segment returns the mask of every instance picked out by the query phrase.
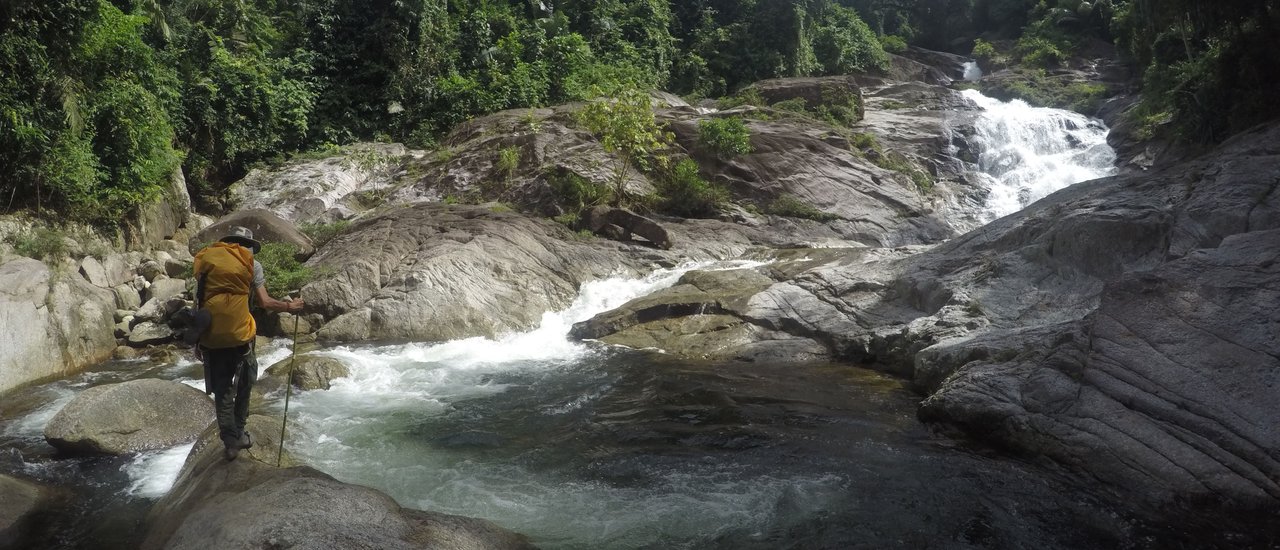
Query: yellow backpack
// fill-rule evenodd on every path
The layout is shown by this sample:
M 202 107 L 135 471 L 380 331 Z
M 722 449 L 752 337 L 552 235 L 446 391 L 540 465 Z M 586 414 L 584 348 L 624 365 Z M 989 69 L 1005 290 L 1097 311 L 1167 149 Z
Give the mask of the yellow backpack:
M 200 344 L 206 348 L 215 349 L 239 346 L 251 342 L 256 334 L 256 325 L 248 307 L 253 278 L 253 254 L 251 250 L 233 243 L 216 242 L 201 250 L 195 257 L 194 272 L 198 280 L 202 280 L 203 292 L 200 307 L 211 314 L 210 328 L 200 337 Z

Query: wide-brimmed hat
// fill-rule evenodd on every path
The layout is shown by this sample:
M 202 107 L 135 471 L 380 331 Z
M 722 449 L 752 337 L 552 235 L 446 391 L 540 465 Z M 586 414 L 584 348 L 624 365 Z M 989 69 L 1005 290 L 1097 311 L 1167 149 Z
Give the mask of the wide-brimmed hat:
M 262 243 L 253 239 L 253 234 L 251 230 L 245 227 L 239 226 L 232 226 L 229 230 L 227 235 L 221 238 L 220 241 L 238 244 L 250 249 L 256 254 L 261 250 Z

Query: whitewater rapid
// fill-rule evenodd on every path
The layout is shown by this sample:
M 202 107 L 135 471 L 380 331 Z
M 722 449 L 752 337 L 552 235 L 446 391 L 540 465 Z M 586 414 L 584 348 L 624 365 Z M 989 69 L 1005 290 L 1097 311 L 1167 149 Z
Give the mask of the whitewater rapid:
M 1033 107 L 1020 99 L 1006 102 L 988 97 L 975 90 L 963 90 L 963 94 L 980 108 L 971 142 L 978 154 L 975 176 L 989 193 L 980 215 L 985 223 L 1020 210 L 1035 201 L 1072 184 L 1115 174 L 1116 153 L 1107 143 L 1108 128 L 1100 121 L 1068 110 Z

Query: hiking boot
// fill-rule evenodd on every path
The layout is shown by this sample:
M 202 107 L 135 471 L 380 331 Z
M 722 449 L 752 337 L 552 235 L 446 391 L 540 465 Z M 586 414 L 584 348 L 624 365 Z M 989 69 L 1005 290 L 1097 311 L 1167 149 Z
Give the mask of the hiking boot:
M 238 449 L 247 449 L 253 446 L 252 440 L 250 434 L 246 431 L 242 431 L 242 435 L 237 442 Z
M 224 452 L 224 456 L 227 461 L 234 461 L 238 456 L 240 449 L 238 446 L 233 445 L 225 447 Z

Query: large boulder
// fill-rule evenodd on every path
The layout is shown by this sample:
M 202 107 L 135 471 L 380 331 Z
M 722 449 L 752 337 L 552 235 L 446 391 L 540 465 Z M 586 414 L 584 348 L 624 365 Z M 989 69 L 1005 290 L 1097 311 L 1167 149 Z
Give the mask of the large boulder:
M 821 106 L 846 106 L 852 104 L 861 105 L 862 92 L 856 76 L 828 76 L 820 77 L 786 78 L 763 80 L 750 85 L 745 91 L 755 91 L 769 104 L 798 99 L 804 100 L 807 107 L 814 108 Z
M 170 178 L 169 183 L 156 201 L 140 207 L 124 221 L 123 226 L 127 245 L 132 249 L 145 248 L 174 237 L 187 222 L 191 208 L 191 203 L 182 169 L 176 168 Z
M 84 391 L 59 411 L 47 424 L 44 431 L 45 439 L 60 451 L 76 454 L 120 454 L 166 448 L 195 439 L 214 417 L 213 402 L 202 392 L 182 383 L 156 379 L 141 379 L 127 382 L 93 387 Z
M 111 291 L 94 286 L 79 276 L 56 276 L 45 263 L 27 258 L 18 258 L 0 263 L 0 351 L 0 393 L 24 383 L 57 376 L 66 376 L 109 358 L 115 346 L 114 329 L 115 298 Z
M 483 520 L 403 508 L 387 495 L 370 488 L 346 484 L 309 467 L 295 466 L 292 460 L 283 461 L 284 468 L 276 468 L 280 419 L 251 415 L 246 427 L 256 444 L 233 462 L 224 460 L 214 427 L 210 427 L 192 450 L 172 490 L 154 506 L 148 517 L 149 531 L 143 549 L 204 549 L 214 540 L 219 547 L 231 549 L 282 548 L 347 548 L 388 549 L 430 548 L 466 550 L 498 550 L 531 548 L 526 539 Z
M 594 233 L 603 234 L 607 228 L 611 227 L 620 232 L 618 240 L 629 240 L 632 235 L 641 237 L 655 246 L 665 249 L 670 249 L 672 245 L 671 239 L 667 231 L 658 223 L 651 219 L 622 208 L 613 208 L 606 206 L 598 206 L 588 210 L 585 216 L 587 228 Z
M 1280 411 L 1274 405 L 1280 393 L 1280 235 L 1279 229 L 1228 236 L 1214 248 L 1198 249 L 1153 269 L 1126 273 L 1107 282 L 1097 309 L 1083 319 L 999 343 L 995 334 L 980 337 L 981 342 L 945 342 L 924 351 L 919 361 L 935 368 L 945 365 L 950 375 L 931 384 L 935 390 L 922 406 L 921 418 L 960 425 L 974 435 L 1084 469 L 1116 488 L 1158 502 L 1206 498 L 1221 499 L 1243 508 L 1280 509 Z M 986 358 L 973 349 L 1000 350 Z
M 231 227 L 238 226 L 246 227 L 252 231 L 255 239 L 263 243 L 282 243 L 294 246 L 297 250 L 297 257 L 304 260 L 316 251 L 312 241 L 292 223 L 265 209 L 249 209 L 231 213 L 198 232 L 190 240 L 188 246 L 191 254 L 195 254 L 204 246 L 217 241 L 228 234 Z
M 614 275 L 619 269 L 637 268 L 644 260 L 624 255 L 614 243 L 580 240 L 558 223 L 482 206 L 455 206 L 421 203 L 388 210 L 353 224 L 349 231 L 332 241 L 306 265 L 328 275 L 306 286 L 301 293 L 311 310 L 323 313 L 329 322 L 318 333 L 320 340 L 440 341 L 475 336 L 492 336 L 536 327 L 545 312 L 566 308 L 574 299 L 581 283 Z
M 285 379 L 291 380 L 294 387 L 304 391 L 330 389 L 333 379 L 350 376 L 350 369 L 341 360 L 328 356 L 308 354 L 282 360 L 268 368 L 265 372 L 266 377 L 260 380 L 256 386 L 261 385 L 264 392 L 268 392 L 283 386 Z
M 686 274 L 673 286 L 631 301 L 615 309 L 574 325 L 569 333 L 571 337 L 582 339 L 598 339 L 607 343 L 637 348 L 655 348 L 687 357 L 715 359 L 760 360 L 802 362 L 830 359 L 829 349 L 823 344 L 803 335 L 790 334 L 744 318 L 750 298 L 776 283 L 763 269 L 744 269 L 723 271 L 693 271 Z

